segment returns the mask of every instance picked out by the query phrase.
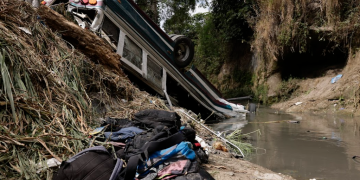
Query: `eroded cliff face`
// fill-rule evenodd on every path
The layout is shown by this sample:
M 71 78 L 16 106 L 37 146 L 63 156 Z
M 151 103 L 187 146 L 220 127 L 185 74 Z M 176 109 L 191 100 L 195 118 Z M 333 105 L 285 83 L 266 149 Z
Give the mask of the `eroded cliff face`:
M 260 100 L 266 103 L 272 103 L 283 102 L 272 106 L 288 111 L 318 111 L 339 109 L 353 113 L 357 112 L 359 100 L 359 80 L 358 75 L 360 70 L 357 65 L 360 60 L 358 51 L 360 36 L 359 22 L 360 14 L 360 2 L 351 0 L 299 0 L 285 1 L 281 0 L 265 1 L 256 0 L 256 16 L 251 19 L 255 35 L 251 44 L 256 66 L 253 90 Z M 338 74 L 343 74 L 342 78 L 333 84 L 329 81 Z M 297 102 L 303 102 L 298 106 L 293 104 Z
M 219 73 L 214 77 L 215 79 L 214 81 L 217 87 L 223 94 L 227 98 L 235 97 L 239 96 L 252 95 L 252 81 L 253 69 L 251 47 L 247 44 L 238 42 L 231 45 L 231 49 L 228 54 L 224 63 L 221 65 Z

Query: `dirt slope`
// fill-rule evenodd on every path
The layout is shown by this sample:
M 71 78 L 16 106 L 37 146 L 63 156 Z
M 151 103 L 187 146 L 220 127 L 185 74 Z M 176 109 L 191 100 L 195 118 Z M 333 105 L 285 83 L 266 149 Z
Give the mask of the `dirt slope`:
M 347 64 L 344 69 L 328 70 L 322 77 L 300 80 L 298 84 L 299 88 L 295 91 L 290 99 L 286 101 L 272 105 L 272 107 L 288 112 L 305 112 L 312 111 L 310 112 L 344 113 L 358 115 L 360 115 L 358 108 L 360 88 L 359 84 L 360 82 L 360 52 L 358 52 L 354 55 L 349 57 Z M 333 84 L 331 83 L 331 79 L 340 73 L 343 77 Z M 295 105 L 296 102 L 303 102 L 299 105 Z

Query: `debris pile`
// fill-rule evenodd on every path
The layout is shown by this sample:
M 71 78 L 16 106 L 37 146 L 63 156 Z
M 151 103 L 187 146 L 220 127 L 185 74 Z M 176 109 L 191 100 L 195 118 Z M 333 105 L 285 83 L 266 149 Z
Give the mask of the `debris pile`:
M 208 155 L 202 145 L 197 141 L 196 132 L 186 124 L 182 124 L 179 116 L 176 112 L 148 109 L 136 113 L 132 120 L 127 119 L 107 118 L 102 124 L 99 131 L 93 132 L 91 147 L 79 153 L 68 160 L 61 164 L 60 169 L 54 174 L 54 180 L 71 179 L 134 179 L 136 174 L 136 179 L 152 180 L 153 179 L 172 179 L 176 180 L 185 179 L 205 179 L 212 180 L 211 175 L 202 168 L 200 164 L 208 162 Z

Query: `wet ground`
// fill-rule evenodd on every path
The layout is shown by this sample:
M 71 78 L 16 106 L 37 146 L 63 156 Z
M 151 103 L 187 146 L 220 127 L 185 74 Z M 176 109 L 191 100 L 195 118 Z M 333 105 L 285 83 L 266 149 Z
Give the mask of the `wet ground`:
M 244 133 L 249 133 L 258 130 L 262 133 L 253 133 L 249 141 L 258 150 L 253 155 L 247 158 L 249 161 L 269 169 L 275 172 L 290 175 L 295 178 L 301 180 L 309 179 L 344 180 L 355 180 L 360 179 L 360 158 L 353 159 L 354 156 L 360 156 L 360 118 L 358 117 L 327 115 L 297 114 L 285 114 L 272 109 L 263 107 L 258 109 L 257 114 L 252 114 L 245 119 L 239 119 L 235 118 L 226 120 L 222 122 L 211 126 L 217 131 L 234 130 L 238 128 L 242 128 Z

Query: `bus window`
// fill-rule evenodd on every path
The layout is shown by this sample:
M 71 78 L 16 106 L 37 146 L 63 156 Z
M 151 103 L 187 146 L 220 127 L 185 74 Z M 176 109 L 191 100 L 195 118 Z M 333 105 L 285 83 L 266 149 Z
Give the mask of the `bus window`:
M 120 28 L 115 25 L 109 18 L 105 16 L 104 19 L 103 25 L 102 26 L 102 30 L 106 33 L 109 38 L 112 44 L 113 43 L 117 48 L 118 44 L 119 36 L 120 32 Z
M 161 88 L 162 86 L 162 67 L 156 64 L 154 60 L 149 56 L 147 56 L 147 79 L 157 86 Z
M 140 69 L 142 69 L 142 49 L 137 45 L 127 36 L 125 36 L 124 42 L 123 57 L 125 58 L 133 64 Z

